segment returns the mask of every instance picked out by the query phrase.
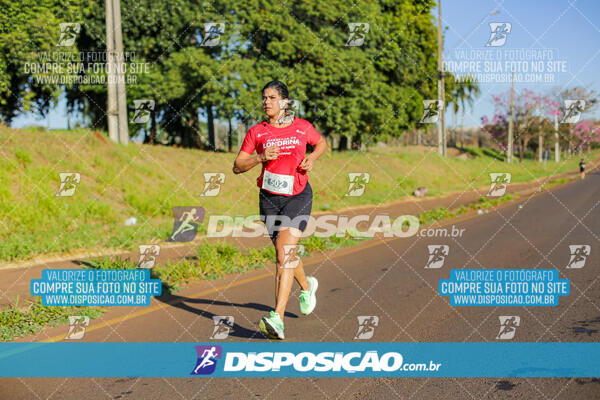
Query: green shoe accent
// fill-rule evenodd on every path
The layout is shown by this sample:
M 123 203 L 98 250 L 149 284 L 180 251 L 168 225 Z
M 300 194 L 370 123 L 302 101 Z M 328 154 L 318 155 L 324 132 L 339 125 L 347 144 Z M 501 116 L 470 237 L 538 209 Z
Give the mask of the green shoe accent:
M 270 317 L 263 317 L 259 323 L 259 327 L 262 333 L 273 339 L 284 339 L 284 325 L 281 319 L 279 314 L 273 311 L 270 311 Z
M 301 290 L 300 299 L 300 309 L 301 313 L 307 315 L 311 313 L 314 309 L 316 305 L 316 293 L 318 286 L 318 282 L 316 278 L 309 276 L 308 275 L 307 280 L 309 284 L 309 289 L 305 291 L 306 290 Z

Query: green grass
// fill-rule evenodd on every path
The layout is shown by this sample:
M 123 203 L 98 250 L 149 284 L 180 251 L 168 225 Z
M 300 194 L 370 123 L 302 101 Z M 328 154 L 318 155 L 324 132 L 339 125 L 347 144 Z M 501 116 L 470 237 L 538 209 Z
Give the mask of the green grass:
M 106 144 L 99 141 L 90 130 L 80 129 L 69 131 L 16 130 L 0 127 L 0 212 L 0 261 L 24 260 L 40 254 L 61 253 L 78 250 L 116 248 L 132 252 L 140 243 L 158 243 L 167 239 L 172 229 L 172 206 L 203 206 L 209 215 L 247 216 L 258 213 L 258 189 L 255 183 L 258 167 L 243 175 L 233 175 L 231 167 L 235 154 L 210 152 L 161 146 Z M 389 203 L 410 195 L 419 186 L 428 186 L 428 196 L 437 196 L 471 187 L 489 186 L 489 172 L 511 172 L 513 182 L 522 182 L 577 169 L 578 157 L 557 164 L 547 163 L 546 167 L 532 160 L 507 165 L 501 161 L 503 155 L 493 149 L 468 149 L 476 157 L 467 159 L 452 158 L 442 159 L 432 148 L 391 146 L 358 152 L 334 152 L 318 160 L 309 178 L 314 192 L 313 209 L 334 212 L 344 208 L 364 205 Z M 226 181 L 217 197 L 200 197 L 204 172 L 224 172 Z M 81 181 L 72 197 L 55 197 L 59 184 L 59 172 L 80 172 Z M 348 172 L 368 172 L 371 177 L 363 196 L 347 198 Z M 135 216 L 139 222 L 134 226 L 124 226 L 124 220 Z M 206 232 L 206 223 L 199 226 L 199 233 Z M 436 220 L 435 214 L 423 218 Z
M 505 155 L 498 150 L 494 149 L 481 148 L 469 147 L 464 147 L 463 150 L 469 154 L 476 157 L 490 157 L 500 161 L 505 161 Z
M 0 311 L 0 342 L 4 342 L 11 341 L 19 337 L 22 337 L 42 331 L 46 326 L 56 326 L 68 324 L 68 317 L 77 315 L 82 316 L 87 316 L 93 319 L 102 315 L 106 310 L 95 307 L 70 307 L 44 306 L 39 302 L 30 302 L 26 307 L 20 307 L 18 303 Z
M 24 149 L 20 147 L 15 150 L 15 157 L 18 162 L 21 166 L 26 167 L 30 164 L 31 164 L 32 160 L 30 153 L 28 152 Z
M 507 194 L 501 197 L 492 199 L 485 197 L 480 197 L 477 202 L 469 204 L 469 207 L 474 210 L 489 208 L 497 205 L 504 202 L 512 200 L 514 196 L 510 194 Z
M 195 256 L 175 261 L 169 261 L 164 265 L 155 266 L 151 271 L 152 278 L 161 279 L 163 286 L 163 293 L 171 293 L 179 290 L 190 282 L 202 280 L 213 280 L 220 279 L 229 274 L 246 272 L 263 268 L 270 262 L 275 262 L 275 250 L 271 245 L 258 248 L 253 248 L 243 251 L 230 243 L 219 241 L 213 243 L 203 240 L 201 244 L 195 248 Z M 463 206 L 453 211 L 443 207 L 421 213 L 418 217 L 421 226 L 428 225 L 434 222 L 449 219 L 465 213 L 470 209 L 488 208 L 513 199 L 513 195 L 507 195 L 491 200 L 482 196 L 477 202 L 470 204 L 467 208 Z M 344 236 L 318 237 L 313 235 L 302 239 L 299 243 L 303 245 L 306 251 L 305 256 L 309 256 L 317 252 L 336 249 L 353 245 L 369 238 L 358 237 L 348 230 Z M 88 261 L 88 268 L 101 269 L 133 269 L 137 267 L 136 263 L 127 259 L 116 256 L 109 257 L 103 256 Z
M 420 225 L 427 225 L 434 222 L 450 218 L 455 215 L 445 207 L 440 207 L 438 208 L 421 213 L 418 217 Z
M 267 263 L 275 262 L 275 249 L 269 246 L 243 251 L 229 243 L 223 242 L 210 243 L 205 240 L 196 248 L 194 257 L 186 258 L 154 267 L 151 271 L 152 278 L 162 280 L 163 295 L 179 291 L 188 284 L 195 281 L 220 279 L 229 274 L 242 273 L 266 267 Z M 56 326 L 68 323 L 68 315 L 86 315 L 93 319 L 103 314 L 106 310 L 95 307 L 54 307 L 44 306 L 39 303 L 31 303 L 27 308 L 19 308 L 17 304 L 0 311 L 0 341 L 10 341 L 17 337 L 21 337 L 42 331 L 46 326 Z M 422 213 L 418 217 L 420 224 L 424 225 L 451 218 L 464 213 L 471 209 L 487 208 L 513 199 L 512 195 L 506 195 L 500 198 L 492 200 L 482 197 L 476 202 L 453 211 L 442 207 Z M 325 238 L 312 235 L 299 241 L 305 248 L 305 256 L 309 256 L 321 251 L 332 250 L 353 245 L 368 239 L 355 237 L 351 232 L 346 232 L 345 236 L 341 237 L 334 236 Z M 96 269 L 136 269 L 137 263 L 119 256 L 107 257 L 95 257 L 88 261 L 86 267 Z
M 515 198 L 512 194 L 507 194 L 501 197 L 493 199 L 486 197 L 480 197 L 477 201 L 466 206 L 462 206 L 452 211 L 444 207 L 441 207 L 431 210 L 426 211 L 418 215 L 419 223 L 421 226 L 430 224 L 434 222 L 449 219 L 467 213 L 469 209 L 474 210 L 490 208 L 497 205 L 511 200 Z
M 557 185 L 563 184 L 572 180 L 579 177 L 571 178 L 563 177 L 565 178 L 552 179 L 547 182 L 543 184 L 542 188 L 544 189 L 548 189 Z
M 220 279 L 229 274 L 247 272 L 253 270 L 265 268 L 266 264 L 275 261 L 275 249 L 271 246 L 250 249 L 243 251 L 229 243 L 221 241 L 213 243 L 204 240 L 195 250 L 195 256 L 175 261 L 169 261 L 164 265 L 155 266 L 151 271 L 152 278 L 161 279 L 163 286 L 163 293 L 172 293 L 179 290 L 190 282 L 202 280 L 213 280 Z M 331 250 L 359 243 L 362 239 L 355 239 L 348 232 L 345 237 L 335 237 L 323 238 L 311 236 L 299 241 L 305 247 L 306 257 L 318 251 Z M 133 269 L 137 267 L 136 263 L 127 259 L 118 256 L 110 257 L 105 256 L 95 258 L 87 262 L 87 267 L 97 269 Z

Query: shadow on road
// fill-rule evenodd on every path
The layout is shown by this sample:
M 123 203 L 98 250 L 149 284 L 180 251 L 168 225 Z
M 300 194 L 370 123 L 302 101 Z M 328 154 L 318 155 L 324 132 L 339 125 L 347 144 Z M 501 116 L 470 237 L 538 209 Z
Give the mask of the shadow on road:
M 600 316 L 594 319 L 578 321 L 575 323 L 581 326 L 575 326 L 571 328 L 575 334 L 581 334 L 586 333 L 589 337 L 599 332 L 600 328 L 599 323 L 600 325 Z M 591 329 L 595 327 L 597 329 Z
M 205 317 L 213 323 L 213 317 L 218 315 L 200 308 L 194 305 L 208 305 L 223 306 L 239 308 L 248 308 L 268 313 L 272 308 L 263 304 L 255 303 L 235 303 L 223 301 L 204 299 L 192 298 L 170 294 L 155 298 L 162 302 L 189 312 Z M 233 328 L 229 331 L 229 336 L 250 339 L 257 339 L 262 340 L 267 339 L 260 331 L 246 328 L 234 322 Z M 296 314 L 285 311 L 285 317 L 292 318 L 299 318 Z
M 163 295 L 154 297 L 159 301 L 206 318 L 211 321 L 212 326 L 214 317 L 219 315 L 202 309 L 198 306 L 204 305 L 215 306 L 222 306 L 238 308 L 247 308 L 261 311 L 266 314 L 273 309 L 263 304 L 253 303 L 244 303 L 244 304 L 208 299 L 192 298 L 173 294 L 174 286 L 162 281 L 162 291 Z M 233 326 L 230 330 L 228 336 L 231 336 L 250 339 L 267 339 L 260 331 L 246 328 L 234 322 Z M 103 268 L 105 266 L 93 261 L 78 260 L 74 262 L 78 265 L 93 269 Z M 120 260 L 120 265 L 116 267 L 132 268 L 125 260 Z M 299 318 L 296 314 L 285 311 L 285 317 L 292 318 Z M 153 269 L 150 274 L 153 279 L 158 279 Z M 258 320 L 255 324 L 258 325 Z

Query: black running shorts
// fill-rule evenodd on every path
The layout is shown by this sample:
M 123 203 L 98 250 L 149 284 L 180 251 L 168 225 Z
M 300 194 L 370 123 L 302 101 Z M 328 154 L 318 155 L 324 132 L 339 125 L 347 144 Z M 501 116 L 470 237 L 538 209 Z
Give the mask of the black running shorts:
M 273 241 L 277 236 L 278 232 L 281 227 L 292 227 L 304 231 L 308 223 L 312 207 L 312 200 L 313 196 L 312 189 L 308 181 L 303 191 L 293 196 L 288 196 L 271 193 L 261 189 L 259 195 L 259 205 L 261 221 L 265 223 L 270 237 Z

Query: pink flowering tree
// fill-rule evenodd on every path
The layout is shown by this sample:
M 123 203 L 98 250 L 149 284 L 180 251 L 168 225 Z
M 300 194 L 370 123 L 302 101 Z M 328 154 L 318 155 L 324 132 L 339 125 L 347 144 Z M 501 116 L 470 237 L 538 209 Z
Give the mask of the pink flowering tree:
M 580 153 L 584 150 L 589 150 L 594 145 L 600 144 L 600 126 L 596 123 L 588 119 L 584 119 L 586 120 L 582 120 L 576 124 L 573 130 L 573 137 L 576 150 L 579 149 Z
M 578 86 L 572 88 L 562 89 L 560 92 L 557 88 L 552 92 L 552 96 L 557 99 L 559 106 L 559 119 L 561 121 L 566 112 L 566 100 L 582 100 L 585 102 L 583 114 L 588 114 L 593 112 L 598 105 L 599 97 L 598 93 L 588 87 Z M 566 148 L 570 155 L 574 149 L 584 150 L 577 144 L 582 144 L 582 140 L 577 138 L 575 132 L 578 125 L 584 121 L 580 120 L 577 124 L 560 123 L 558 133 Z M 593 124 L 590 121 L 578 128 L 578 135 L 585 135 L 589 126 L 590 130 Z
M 523 161 L 524 153 L 532 139 L 538 136 L 538 146 L 542 141 L 544 136 L 548 136 L 552 133 L 547 119 L 559 114 L 559 104 L 550 98 L 525 88 L 521 93 L 515 93 L 514 102 L 514 145 L 518 148 L 520 161 Z M 506 150 L 508 143 L 508 130 L 510 114 L 510 92 L 498 95 L 491 95 L 494 102 L 494 115 L 490 121 L 486 116 L 482 117 L 483 130 L 488 132 L 501 150 Z

